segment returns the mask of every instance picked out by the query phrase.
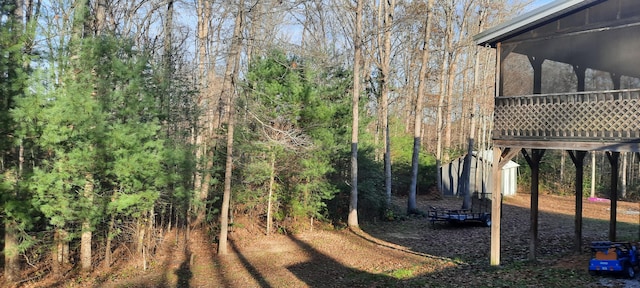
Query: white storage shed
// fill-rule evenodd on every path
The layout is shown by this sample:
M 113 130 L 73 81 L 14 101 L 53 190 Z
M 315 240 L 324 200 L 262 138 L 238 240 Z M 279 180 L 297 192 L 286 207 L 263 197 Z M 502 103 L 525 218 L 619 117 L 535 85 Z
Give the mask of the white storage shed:
M 492 172 L 493 150 L 486 150 L 484 151 L 474 151 L 471 159 L 470 182 L 470 191 L 472 195 L 475 192 L 481 195 L 486 195 L 491 193 L 493 178 L 491 175 Z M 441 169 L 443 195 L 448 196 L 461 196 L 460 191 L 461 189 L 462 175 L 464 163 L 464 155 L 447 164 L 443 165 Z M 517 188 L 517 184 L 518 168 L 520 165 L 510 160 L 502 169 L 502 196 L 512 196 L 516 194 Z

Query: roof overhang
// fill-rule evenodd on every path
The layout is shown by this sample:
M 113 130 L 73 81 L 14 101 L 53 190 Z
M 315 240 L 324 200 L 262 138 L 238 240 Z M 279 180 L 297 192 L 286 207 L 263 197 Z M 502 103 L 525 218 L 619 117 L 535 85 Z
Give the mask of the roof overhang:
M 501 57 L 505 57 L 510 53 L 526 55 L 534 59 L 550 60 L 571 65 L 575 68 L 592 69 L 611 73 L 614 75 L 640 78 L 640 30 L 640 0 L 557 0 L 476 35 L 474 39 L 477 45 L 495 47 L 499 43 L 503 46 Z
M 539 26 L 543 25 L 573 11 L 592 5 L 599 2 L 603 2 L 605 0 L 558 0 L 521 15 L 478 34 L 473 37 L 475 42 L 479 45 L 495 47 L 497 43 Z

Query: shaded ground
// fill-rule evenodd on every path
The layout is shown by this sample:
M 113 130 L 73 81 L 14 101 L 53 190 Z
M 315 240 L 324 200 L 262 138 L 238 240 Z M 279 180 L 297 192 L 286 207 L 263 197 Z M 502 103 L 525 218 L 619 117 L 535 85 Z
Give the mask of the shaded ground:
M 294 235 L 279 235 L 263 236 L 262 231 L 247 224 L 231 234 L 230 255 L 220 257 L 215 255 L 215 246 L 202 231 L 192 231 L 186 241 L 183 233 L 170 232 L 165 236 L 159 257 L 148 271 L 141 271 L 140 267 L 128 266 L 110 274 L 89 275 L 64 282 L 63 287 L 639 287 L 639 279 L 625 282 L 613 276 L 592 277 L 587 272 L 589 254 L 588 243 L 593 240 L 606 240 L 608 236 L 609 203 L 584 202 L 583 248 L 580 254 L 573 253 L 574 198 L 541 195 L 540 202 L 538 262 L 525 261 L 529 254 L 529 195 L 518 195 L 503 202 L 501 268 L 489 267 L 490 228 L 474 225 L 453 226 L 449 225 L 431 225 L 424 217 L 411 217 L 401 221 L 383 222 L 362 225 L 362 231 L 337 230 L 329 231 L 317 229 Z M 640 241 L 640 203 L 619 202 L 618 207 L 618 239 Z M 459 208 L 461 199 L 429 200 L 419 197 L 419 209 L 426 211 L 429 206 Z M 21 287 L 46 287 L 45 282 L 35 283 L 25 282 Z M 405 199 L 396 199 L 400 208 L 405 206 Z

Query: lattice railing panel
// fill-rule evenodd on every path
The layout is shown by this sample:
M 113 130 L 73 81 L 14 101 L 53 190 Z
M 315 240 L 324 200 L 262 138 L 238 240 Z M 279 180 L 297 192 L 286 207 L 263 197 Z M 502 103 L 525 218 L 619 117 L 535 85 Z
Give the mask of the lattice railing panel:
M 600 140 L 631 141 L 640 140 L 640 89 L 613 91 L 534 95 L 496 98 L 494 128 L 494 139 L 520 139 L 543 140 L 548 139 L 575 141 L 596 141 Z

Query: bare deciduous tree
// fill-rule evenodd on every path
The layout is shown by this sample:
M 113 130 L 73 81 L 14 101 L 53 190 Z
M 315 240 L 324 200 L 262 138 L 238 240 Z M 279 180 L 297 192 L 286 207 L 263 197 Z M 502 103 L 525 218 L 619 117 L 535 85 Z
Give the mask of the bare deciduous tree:
M 473 81 L 471 95 L 472 98 L 469 117 L 470 119 L 470 123 L 469 136 L 467 146 L 467 153 L 464 160 L 462 178 L 462 185 L 463 202 L 462 209 L 471 209 L 471 200 L 470 181 L 471 177 L 470 173 L 471 169 L 471 159 L 475 144 L 476 122 L 477 122 L 476 109 L 477 104 L 481 91 L 479 87 L 480 61 L 480 48 L 474 45 L 474 60 Z M 486 9 L 487 9 L 483 2 L 479 8 L 480 10 L 478 22 L 478 29 L 477 33 L 481 32 L 484 28 L 485 18 L 487 14 Z
M 364 1 L 362 0 L 358 0 L 355 13 L 355 30 L 353 38 L 354 48 L 354 55 L 352 103 L 352 130 L 351 153 L 351 189 L 349 209 L 348 220 L 348 226 L 353 229 L 359 227 L 358 218 L 358 158 L 358 143 L 359 121 L 359 111 L 360 83 L 361 41 L 362 27 L 362 17 Z
M 240 60 L 240 54 L 242 47 L 242 32 L 245 14 L 243 1 L 240 1 L 235 19 L 233 36 L 229 56 L 227 60 L 227 68 L 225 74 L 225 83 L 229 83 L 225 87 L 223 93 L 227 95 L 225 100 L 226 106 L 225 111 L 228 111 L 227 115 L 227 141 L 225 170 L 224 187 L 221 211 L 220 216 L 220 232 L 218 250 L 218 254 L 224 255 L 227 254 L 227 244 L 231 190 L 231 186 L 233 166 L 233 154 L 234 112 L 236 108 L 234 103 L 236 93 L 236 83 L 239 73 L 238 68 L 238 64 Z
M 389 111 L 388 102 L 390 90 L 391 74 L 390 76 L 391 66 L 391 33 L 393 25 L 393 21 L 395 5 L 395 0 L 388 1 L 380 1 L 379 13 L 383 14 L 380 27 L 382 27 L 383 33 L 380 34 L 384 40 L 378 42 L 382 44 L 379 50 L 381 61 L 380 65 L 381 77 L 380 81 L 381 115 L 381 126 L 384 144 L 384 163 L 385 183 L 386 205 L 388 209 L 391 204 L 392 181 L 391 168 L 391 152 L 389 130 Z
M 431 27 L 434 16 L 433 9 L 434 0 L 429 0 L 427 6 L 427 16 L 423 25 L 423 39 L 421 47 L 422 51 L 422 59 L 418 81 L 419 81 L 416 102 L 415 100 L 414 118 L 414 137 L 412 157 L 412 164 L 410 190 L 409 191 L 407 213 L 414 213 L 417 209 L 416 197 L 417 191 L 417 185 L 420 148 L 420 141 L 422 133 L 423 111 L 423 104 L 426 87 L 428 65 L 430 55 L 429 42 L 431 39 Z

